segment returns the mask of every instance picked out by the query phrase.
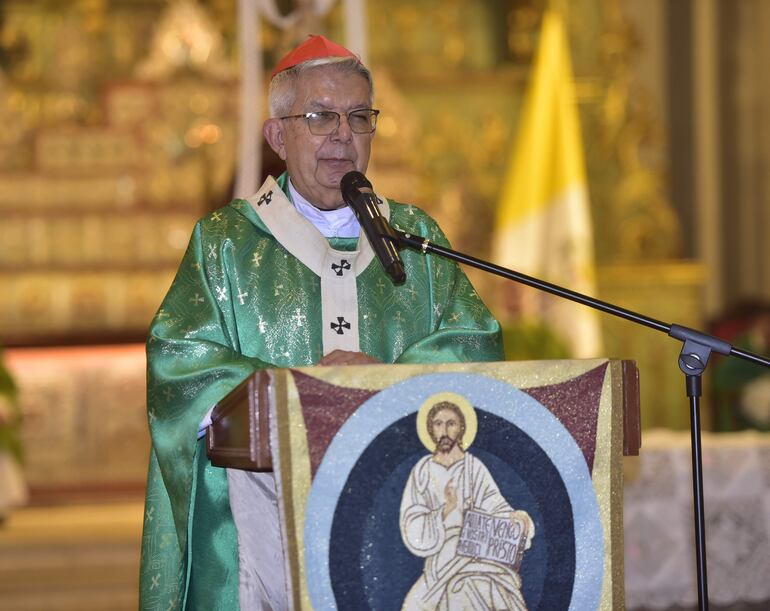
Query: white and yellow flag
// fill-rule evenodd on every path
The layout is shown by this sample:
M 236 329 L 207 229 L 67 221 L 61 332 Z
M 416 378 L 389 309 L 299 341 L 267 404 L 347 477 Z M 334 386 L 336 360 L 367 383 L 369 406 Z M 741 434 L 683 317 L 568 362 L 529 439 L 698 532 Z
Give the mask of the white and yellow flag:
M 582 144 L 567 38 L 561 14 L 550 10 L 544 15 L 539 45 L 524 104 L 510 164 L 505 177 L 498 206 L 493 253 L 496 263 L 588 295 L 595 294 L 593 245 Z M 527 287 L 522 287 L 520 308 L 523 316 L 537 318 L 549 326 L 569 347 L 574 358 L 597 357 L 601 351 L 601 339 L 597 313 L 589 308 Z

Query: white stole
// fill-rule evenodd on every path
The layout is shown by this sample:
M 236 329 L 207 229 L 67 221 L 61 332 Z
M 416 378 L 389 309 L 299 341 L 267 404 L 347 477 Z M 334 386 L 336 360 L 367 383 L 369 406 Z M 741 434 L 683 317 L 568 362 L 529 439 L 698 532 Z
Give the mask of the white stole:
M 339 251 L 331 248 L 326 238 L 303 216 L 296 209 L 272 177 L 268 177 L 258 192 L 247 199 L 260 218 L 280 244 L 318 276 L 321 282 L 323 355 L 337 349 L 360 352 L 357 285 L 356 278 L 368 267 L 375 255 L 367 238 L 360 236 L 356 251 Z M 389 207 L 385 199 L 379 197 L 381 214 L 389 219 Z

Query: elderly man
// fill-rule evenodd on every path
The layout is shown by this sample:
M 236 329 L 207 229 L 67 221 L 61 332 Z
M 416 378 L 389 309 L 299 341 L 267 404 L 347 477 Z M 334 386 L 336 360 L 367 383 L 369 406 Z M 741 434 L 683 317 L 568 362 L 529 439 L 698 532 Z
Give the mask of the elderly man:
M 260 368 L 380 362 L 399 363 L 494 360 L 503 358 L 499 327 L 455 264 L 416 252 L 402 255 L 408 280 L 395 286 L 378 263 L 351 210 L 345 206 L 339 190 L 341 177 L 350 170 L 366 171 L 376 124 L 371 74 L 349 50 L 315 35 L 281 60 L 272 77 L 269 95 L 271 117 L 264 124 L 264 137 L 286 164 L 287 172 L 275 180 L 270 176 L 256 194 L 246 200 L 237 200 L 198 221 L 175 280 L 151 325 L 148 343 L 148 412 L 152 441 L 145 513 L 141 573 L 141 608 L 237 609 L 247 593 L 259 608 L 285 608 L 283 562 L 272 474 L 265 474 L 259 484 L 264 512 L 248 533 L 256 538 L 262 563 L 246 570 L 239 558 L 241 534 L 233 521 L 226 470 L 211 466 L 200 435 L 211 407 L 251 373 Z M 446 239 L 434 221 L 419 209 L 382 199 L 383 216 L 402 229 L 446 245 Z

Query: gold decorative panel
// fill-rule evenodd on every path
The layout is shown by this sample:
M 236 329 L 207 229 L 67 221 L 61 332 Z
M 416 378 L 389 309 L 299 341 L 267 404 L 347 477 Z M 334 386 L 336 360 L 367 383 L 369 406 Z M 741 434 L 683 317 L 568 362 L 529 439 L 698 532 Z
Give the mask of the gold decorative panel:
M 236 63 L 225 55 L 222 36 L 204 8 L 194 3 L 85 3 L 8 2 L 2 6 L 0 46 L 0 122 L 13 127 L 0 135 L 0 273 L 5 289 L 0 305 L 0 341 L 12 344 L 46 343 L 101 337 L 140 340 L 175 271 L 196 219 L 209 209 L 227 202 L 234 171 L 236 144 Z M 176 41 L 196 62 L 164 61 L 163 49 L 171 49 Z
M 37 168 L 44 173 L 95 174 L 99 175 L 105 172 L 129 171 L 138 164 L 139 145 L 136 141 L 137 134 L 126 131 L 122 132 L 114 127 L 82 128 L 58 128 L 41 130 L 37 138 L 35 159 Z

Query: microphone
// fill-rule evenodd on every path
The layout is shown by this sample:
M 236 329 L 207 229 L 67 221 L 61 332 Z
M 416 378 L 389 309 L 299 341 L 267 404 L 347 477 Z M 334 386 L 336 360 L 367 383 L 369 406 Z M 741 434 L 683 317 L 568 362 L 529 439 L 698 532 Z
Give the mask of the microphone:
M 373 192 L 371 184 L 361 172 L 352 171 L 345 174 L 341 181 L 340 187 L 343 198 L 347 205 L 351 207 L 375 253 L 387 273 L 395 284 L 401 284 L 406 280 L 406 274 L 395 241 L 397 237 L 395 232 L 380 212 L 377 198 Z

